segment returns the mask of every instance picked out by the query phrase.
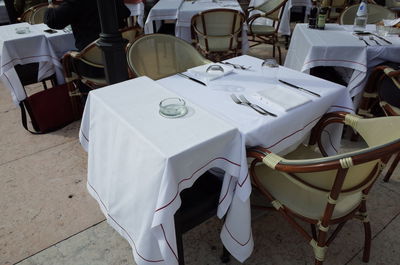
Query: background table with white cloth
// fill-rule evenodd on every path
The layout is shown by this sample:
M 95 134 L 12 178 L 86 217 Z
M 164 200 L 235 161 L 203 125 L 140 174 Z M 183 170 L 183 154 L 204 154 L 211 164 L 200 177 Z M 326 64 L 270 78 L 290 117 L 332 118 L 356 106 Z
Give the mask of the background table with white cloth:
M 389 45 L 375 36 L 374 39 L 380 43 L 380 46 L 374 41 L 369 39 L 369 36 L 362 36 L 369 46 L 362 40 L 352 32 L 352 26 L 344 26 L 336 24 L 327 24 L 324 30 L 309 29 L 307 24 L 297 24 L 293 33 L 291 41 L 284 65 L 289 68 L 304 72 L 308 72 L 311 68 L 319 66 L 327 66 L 342 67 L 350 69 L 348 88 L 352 97 L 358 95 L 363 89 L 367 80 L 367 76 L 368 70 L 381 63 L 388 61 L 400 62 L 400 38 L 397 36 L 385 36 L 384 38 L 393 43 Z M 375 25 L 368 25 L 367 31 L 375 32 Z
M 2 81 L 10 90 L 12 95 L 13 101 L 17 104 L 26 98 L 26 93 L 14 68 L 18 64 L 25 64 L 39 62 L 38 81 L 42 80 L 56 73 L 57 80 L 61 85 L 64 81 L 62 66 L 60 60 L 63 54 L 69 50 L 75 50 L 75 40 L 72 33 L 60 30 L 51 34 L 43 31 L 49 28 L 44 24 L 31 25 L 27 23 L 19 23 L 0 27 L 0 77 Z M 21 34 L 16 33 L 16 28 L 25 27 L 29 29 L 29 33 Z
M 0 24 L 8 23 L 9 21 L 9 19 L 7 11 L 5 4 L 6 3 L 2 0 L 0 0 Z
M 97 200 L 109 223 L 131 244 L 135 261 L 139 264 L 177 264 L 174 215 L 180 204 L 179 192 L 191 186 L 200 175 L 207 170 L 216 167 L 225 170 L 218 211 L 218 217 L 227 216 L 220 235 L 224 245 L 237 260 L 243 261 L 249 257 L 253 248 L 249 197 L 251 190 L 245 150 L 246 146 L 262 145 L 280 154 L 289 152 L 306 139 L 311 129 L 325 112 L 333 110 L 347 110 L 352 104 L 347 89 L 339 85 L 283 67 L 278 68 L 280 78 L 320 93 L 321 98 L 292 89 L 292 97 L 308 97 L 309 102 L 288 111 L 267 102 L 263 106 L 279 117 L 264 116 L 247 107 L 235 104 L 229 96 L 233 93 L 245 94 L 251 101 L 256 101 L 255 92 L 273 88 L 270 81 L 261 72 L 262 60 L 248 56 L 241 56 L 228 60 L 234 63 L 251 66 L 250 70 L 235 70 L 224 76 L 209 82 L 207 87 L 177 75 L 154 82 L 145 77 L 130 80 L 91 92 L 85 109 L 80 132 L 80 142 L 88 152 L 88 188 L 93 197 Z M 163 98 L 182 96 L 187 102 L 190 112 L 182 118 L 172 119 L 160 117 L 158 104 Z
M 310 0 L 288 0 L 282 12 L 282 15 L 280 24 L 278 29 L 278 33 L 289 36 L 291 33 L 290 22 L 291 8 L 294 6 L 306 7 L 305 13 L 305 16 L 307 16 L 312 6 L 312 1 Z M 270 0 L 251 0 L 249 6 L 250 7 L 258 6 Z M 272 24 L 272 20 L 266 19 L 259 19 L 254 23 L 259 24 L 273 25 Z M 252 11 L 251 10 L 250 15 L 256 14 L 259 11 Z
M 133 4 L 127 3 L 124 4 L 127 6 L 131 13 L 130 16 L 136 16 L 137 18 L 137 22 L 142 28 L 144 25 L 144 12 L 145 14 L 144 3 L 142 2 Z
M 161 25 L 161 21 L 168 20 L 176 20 L 178 16 L 178 11 L 180 7 L 183 2 L 183 0 L 160 0 L 152 7 L 148 15 L 144 26 L 144 30 L 145 34 L 148 34 L 155 33 L 154 28 L 154 26 L 157 30 Z
M 164 20 L 171 19 L 176 20 L 175 31 L 175 36 L 180 38 L 190 43 L 192 42 L 191 33 L 191 20 L 194 15 L 200 12 L 211 9 L 226 8 L 242 11 L 241 7 L 237 0 L 217 0 L 219 1 L 207 0 L 185 1 L 179 0 L 161 0 L 151 9 L 145 25 L 145 34 L 153 33 L 153 22 L 159 20 Z M 246 54 L 249 48 L 247 33 L 247 25 L 244 23 L 241 37 L 242 39 L 242 53 Z
M 184 1 L 180 7 L 178 14 L 177 21 L 175 29 L 175 35 L 180 38 L 189 42 L 192 40 L 191 35 L 191 21 L 192 17 L 198 13 L 206 10 L 213 9 L 226 8 L 236 10 L 243 12 L 240 5 L 237 0 L 225 0 L 221 1 L 205 0 L 197 0 L 193 2 L 191 1 Z M 249 46 L 247 34 L 247 26 L 244 22 L 242 29 L 242 33 L 241 37 L 242 41 L 242 53 L 245 54 L 248 52 Z

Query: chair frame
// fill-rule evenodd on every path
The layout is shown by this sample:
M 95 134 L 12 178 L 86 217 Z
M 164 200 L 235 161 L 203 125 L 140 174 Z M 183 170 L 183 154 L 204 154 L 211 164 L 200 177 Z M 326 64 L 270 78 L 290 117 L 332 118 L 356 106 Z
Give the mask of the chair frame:
M 379 84 L 384 80 L 382 79 L 386 76 L 392 79 L 395 84 L 400 88 L 400 83 L 396 83 L 395 78 L 400 76 L 400 70 L 395 70 L 389 66 L 385 65 L 382 65 L 375 67 L 371 73 L 364 90 L 357 113 L 359 115 L 366 117 L 374 117 L 371 111 L 378 103 L 381 109 L 382 109 L 386 116 L 398 116 L 400 111 L 396 111 L 394 107 L 388 103 L 382 100 L 379 95 Z M 400 153 L 398 153 L 394 158 L 391 164 L 384 177 L 384 182 L 388 182 L 395 169 L 400 161 Z
M 279 43 L 278 35 L 278 31 L 283 13 L 283 10 L 288 0 L 285 0 L 276 7 L 268 13 L 259 14 L 255 14 L 247 18 L 248 30 L 248 36 L 251 36 L 251 41 L 257 42 L 249 47 L 253 47 L 262 44 L 269 44 L 273 46 L 273 57 L 277 56 L 276 55 L 275 48 L 277 48 L 278 52 L 279 59 L 279 63 L 282 64 L 281 46 L 275 44 Z M 269 15 L 273 13 L 280 9 L 282 9 L 279 15 L 278 20 L 273 20 L 273 25 L 272 25 L 275 29 L 274 33 L 264 35 L 260 35 L 256 34 L 252 31 L 252 26 L 256 19 L 261 18 L 268 18 Z M 249 16 L 249 13 L 254 10 L 257 10 L 257 7 L 249 7 L 246 11 L 247 16 Z
M 98 83 L 83 76 L 73 69 L 73 59 L 80 60 L 89 65 L 95 67 L 104 69 L 104 64 L 99 64 L 93 63 L 88 61 L 83 58 L 86 53 L 94 49 L 100 49 L 97 45 L 98 40 L 95 40 L 79 52 L 77 51 L 70 51 L 65 54 L 62 59 L 62 63 L 64 74 L 65 79 L 68 87 L 72 103 L 72 106 L 75 113 L 82 113 L 83 107 L 80 99 L 82 95 L 78 88 L 74 85 L 73 81 L 77 80 L 81 80 L 84 84 L 93 89 L 99 88 L 108 85 L 103 83 Z M 129 27 L 119 30 L 122 35 L 126 32 L 133 30 L 137 30 L 137 36 L 139 36 L 143 33 L 142 28 L 135 26 Z
M 31 7 L 22 13 L 20 17 L 17 19 L 19 23 L 20 22 L 27 22 L 30 24 L 35 24 L 33 20 L 32 22 L 33 17 L 32 19 L 33 14 L 37 11 L 37 10 L 48 6 L 48 3 L 42 3 L 35 5 Z
M 308 160 L 302 160 L 302 164 L 291 163 L 291 159 L 279 162 L 275 165 L 275 170 L 285 172 L 296 179 L 295 173 L 299 173 L 316 172 L 330 170 L 337 170 L 337 174 L 331 190 L 326 190 L 316 187 L 311 184 L 302 181 L 302 183 L 314 189 L 318 189 L 329 193 L 329 195 L 323 217 L 319 220 L 306 217 L 292 211 L 288 208 L 277 201 L 266 188 L 264 188 L 255 171 L 255 165 L 266 159 L 271 152 L 264 148 L 258 147 L 249 149 L 247 153 L 248 157 L 254 158 L 250 166 L 250 173 L 253 181 L 260 192 L 269 199 L 276 210 L 280 212 L 291 225 L 313 246 L 315 255 L 315 264 L 322 264 L 324 259 L 326 249 L 332 242 L 348 220 L 355 218 L 359 219 L 363 222 L 365 239 L 364 244 L 363 261 L 368 262 L 370 254 L 371 240 L 371 229 L 368 217 L 366 203 L 366 198 L 379 173 L 381 172 L 383 167 L 377 164 L 367 178 L 360 184 L 347 190 L 341 190 L 348 170 L 348 166 L 344 166 L 343 159 L 351 159 L 354 165 L 360 164 L 378 159 L 386 163 L 391 154 L 398 152 L 400 149 L 400 138 L 389 145 L 384 145 L 374 148 L 373 152 L 362 152 L 345 154 L 333 157 L 328 157 L 317 160 L 312 159 Z M 361 188 L 363 196 L 359 205 L 353 210 L 344 216 L 335 219 L 331 219 L 335 208 L 335 203 L 341 192 L 350 191 Z M 319 136 L 325 127 L 333 123 L 340 123 L 345 124 L 345 117 L 350 113 L 340 112 L 326 114 L 317 124 L 312 131 L 310 144 L 318 144 L 323 155 L 326 155 Z M 299 225 L 295 218 L 305 221 L 311 225 L 311 235 Z M 330 225 L 338 225 L 328 238 L 328 232 Z M 317 235 L 317 226 L 319 231 Z
M 212 55 L 215 54 L 216 56 L 221 55 L 225 59 L 232 57 L 235 57 L 241 54 L 242 50 L 242 40 L 241 38 L 242 26 L 245 21 L 245 15 L 241 11 L 232 9 L 224 8 L 219 8 L 217 9 L 210 9 L 199 13 L 193 16 L 191 20 L 191 26 L 192 42 L 195 47 L 209 59 L 212 59 Z M 205 15 L 212 13 L 217 13 L 220 12 L 225 12 L 235 14 L 231 30 L 229 35 L 213 36 L 211 38 L 225 38 L 230 35 L 230 42 L 228 50 L 226 52 L 222 52 L 210 51 L 209 44 L 209 38 L 207 35 L 207 29 L 205 26 L 206 22 L 205 19 Z M 205 50 L 200 47 L 199 42 L 199 36 L 203 37 L 205 41 Z M 239 29 L 235 30 L 236 21 L 238 15 L 240 19 L 240 25 Z M 202 23 L 202 29 L 200 29 L 196 23 L 196 21 L 200 16 Z M 236 38 L 236 47 L 233 46 L 235 36 Z M 218 61 L 222 59 L 219 57 Z
M 175 41 L 183 43 L 184 45 L 188 45 L 188 47 L 192 48 L 199 56 L 203 57 L 196 49 L 185 41 L 181 39 L 174 36 L 169 35 L 165 34 L 155 33 L 153 34 L 149 34 L 143 35 L 137 38 L 134 43 L 129 43 L 126 50 L 127 58 L 128 56 L 127 61 L 129 73 L 129 77 L 132 78 L 142 76 L 142 74 L 137 71 L 135 65 L 132 64 L 130 59 L 129 58 L 130 50 L 135 46 L 138 41 L 140 41 L 145 38 L 152 38 L 156 36 L 161 36 L 170 38 L 174 38 Z M 204 58 L 204 62 L 206 63 L 210 63 L 212 62 Z M 168 77 L 166 76 L 165 76 L 161 78 Z

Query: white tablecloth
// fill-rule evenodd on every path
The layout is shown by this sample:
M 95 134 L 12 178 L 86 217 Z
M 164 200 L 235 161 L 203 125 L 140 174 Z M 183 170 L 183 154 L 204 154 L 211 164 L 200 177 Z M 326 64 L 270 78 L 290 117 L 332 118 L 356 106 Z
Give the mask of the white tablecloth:
M 301 6 L 306 7 L 306 10 L 305 15 L 309 14 L 309 12 L 312 6 L 312 4 L 311 0 L 288 0 L 282 12 L 282 16 L 279 28 L 278 29 L 278 33 L 282 34 L 283 35 L 290 35 L 291 31 L 290 26 L 290 16 L 291 8 L 294 6 Z M 265 0 L 251 0 L 249 6 L 249 7 L 258 6 L 267 1 Z M 272 25 L 272 20 L 266 19 L 258 19 L 256 23 L 261 24 Z M 256 11 L 252 11 L 251 10 L 250 15 L 256 14 L 258 12 Z
M 221 238 L 225 246 L 236 259 L 243 261 L 249 257 L 253 248 L 251 228 L 249 196 L 251 191 L 244 146 L 262 145 L 279 154 L 290 152 L 307 137 L 308 133 L 322 115 L 329 110 L 348 110 L 352 103 L 345 87 L 282 67 L 279 74 L 280 78 L 320 93 L 321 98 L 306 94 L 313 101 L 287 112 L 267 104 L 266 108 L 278 114 L 278 118 L 263 116 L 246 107 L 233 103 L 229 94 L 236 93 L 245 94 L 252 100 L 253 93 L 270 87 L 268 80 L 260 73 L 261 60 L 248 56 L 240 56 L 229 61 L 250 66 L 252 71 L 236 70 L 232 73 L 213 81 L 206 87 L 177 75 L 156 81 L 160 86 L 143 77 L 91 92 L 85 110 L 80 133 L 80 142 L 89 153 L 88 176 L 88 190 L 97 199 L 109 223 L 128 240 L 132 247 L 135 260 L 138 264 L 177 264 L 173 215 L 180 205 L 178 192 L 191 186 L 197 177 L 207 169 L 217 167 L 226 171 L 220 197 L 218 217 L 227 216 L 221 234 Z M 177 119 L 166 119 L 158 115 L 158 103 L 162 99 L 179 95 L 188 102 L 190 111 L 187 116 Z M 294 89 L 293 93 L 302 93 Z
M 129 4 L 125 3 L 125 4 L 129 9 L 131 13 L 130 16 L 137 16 L 138 18 L 138 24 L 142 27 L 144 26 L 143 22 L 144 16 L 144 3 L 142 2 L 135 4 Z
M 144 28 L 145 34 L 149 34 L 154 33 L 153 25 L 153 21 L 155 23 L 159 22 L 163 20 L 176 20 L 178 16 L 178 11 L 180 7 L 183 2 L 183 0 L 161 0 L 157 2 L 157 4 L 153 6 L 148 15 L 145 24 Z M 160 25 L 159 23 L 158 26 Z
M 18 64 L 25 64 L 39 62 L 39 66 L 38 79 L 39 81 L 55 73 L 59 83 L 62 84 L 64 80 L 60 58 L 66 51 L 75 49 L 73 33 L 67 33 L 60 31 L 52 34 L 46 33 L 42 30 L 49 28 L 45 24 L 31 25 L 27 23 L 19 23 L 0 27 L 0 77 L 2 81 L 10 90 L 12 95 L 13 101 L 17 104 L 26 98 L 25 92 L 14 68 Z M 17 34 L 14 30 L 19 27 L 25 27 L 29 28 L 30 32 L 25 34 Z
M 9 21 L 7 10 L 5 4 L 3 0 L 0 0 L 0 22 L 1 24 L 6 23 L 10 22 Z
M 184 1 L 180 7 L 178 14 L 177 21 L 175 29 L 175 35 L 180 38 L 186 40 L 187 42 L 191 42 L 191 20 L 193 16 L 200 12 L 211 9 L 225 8 L 242 11 L 241 7 L 236 0 L 231 0 L 218 1 L 214 2 L 211 0 L 198 0 L 193 3 L 192 1 Z M 247 34 L 247 26 L 248 25 L 244 24 L 242 30 L 242 53 L 245 54 L 248 52 L 249 46 Z
M 290 46 L 285 62 L 285 66 L 299 71 L 306 72 L 313 67 L 322 66 L 334 66 L 350 68 L 354 70 L 350 78 L 348 86 L 351 97 L 358 95 L 363 90 L 367 77 L 367 71 L 377 65 L 385 61 L 391 61 L 400 62 L 400 38 L 396 36 L 387 36 L 385 38 L 394 44 L 389 45 L 375 37 L 375 39 L 382 45 L 380 46 L 366 37 L 363 38 L 371 45 L 367 46 L 362 40 L 352 34 L 352 26 L 343 26 L 336 24 L 327 24 L 325 30 L 321 30 L 309 29 L 307 24 L 298 24 L 293 33 Z M 374 31 L 376 27 L 369 25 L 369 30 Z
M 154 33 L 153 26 L 153 21 L 170 20 L 176 20 L 175 33 L 176 36 L 190 43 L 192 41 L 191 34 L 191 18 L 196 14 L 204 10 L 222 8 L 228 8 L 243 11 L 237 0 L 227 0 L 214 2 L 210 0 L 184 1 L 180 0 L 160 0 L 151 10 L 145 24 L 145 33 L 147 34 Z M 247 34 L 247 27 L 244 23 L 242 34 L 242 53 L 245 54 L 248 52 L 249 46 Z

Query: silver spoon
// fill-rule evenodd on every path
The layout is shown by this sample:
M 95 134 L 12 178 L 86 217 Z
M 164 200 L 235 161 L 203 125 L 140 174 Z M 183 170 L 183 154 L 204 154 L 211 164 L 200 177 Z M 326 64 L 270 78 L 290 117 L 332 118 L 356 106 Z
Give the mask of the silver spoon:
M 369 39 L 373 41 L 378 45 L 381 46 L 381 45 L 376 39 L 375 40 L 373 36 L 369 36 Z

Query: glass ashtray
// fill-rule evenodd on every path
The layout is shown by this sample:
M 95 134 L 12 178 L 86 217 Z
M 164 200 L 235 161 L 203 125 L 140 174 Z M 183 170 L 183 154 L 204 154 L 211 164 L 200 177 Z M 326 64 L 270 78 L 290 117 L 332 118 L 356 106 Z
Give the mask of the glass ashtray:
M 224 72 L 224 68 L 222 66 L 218 65 L 210 65 L 206 70 L 207 73 L 210 74 L 217 74 L 217 75 L 225 73 Z
M 15 32 L 18 34 L 25 34 L 30 32 L 30 31 L 29 27 L 17 27 L 16 29 L 15 27 Z
M 179 98 L 166 98 L 159 103 L 159 112 L 161 116 L 168 118 L 176 118 L 181 117 L 187 114 L 188 110 L 186 106 L 186 102 L 183 99 Z

